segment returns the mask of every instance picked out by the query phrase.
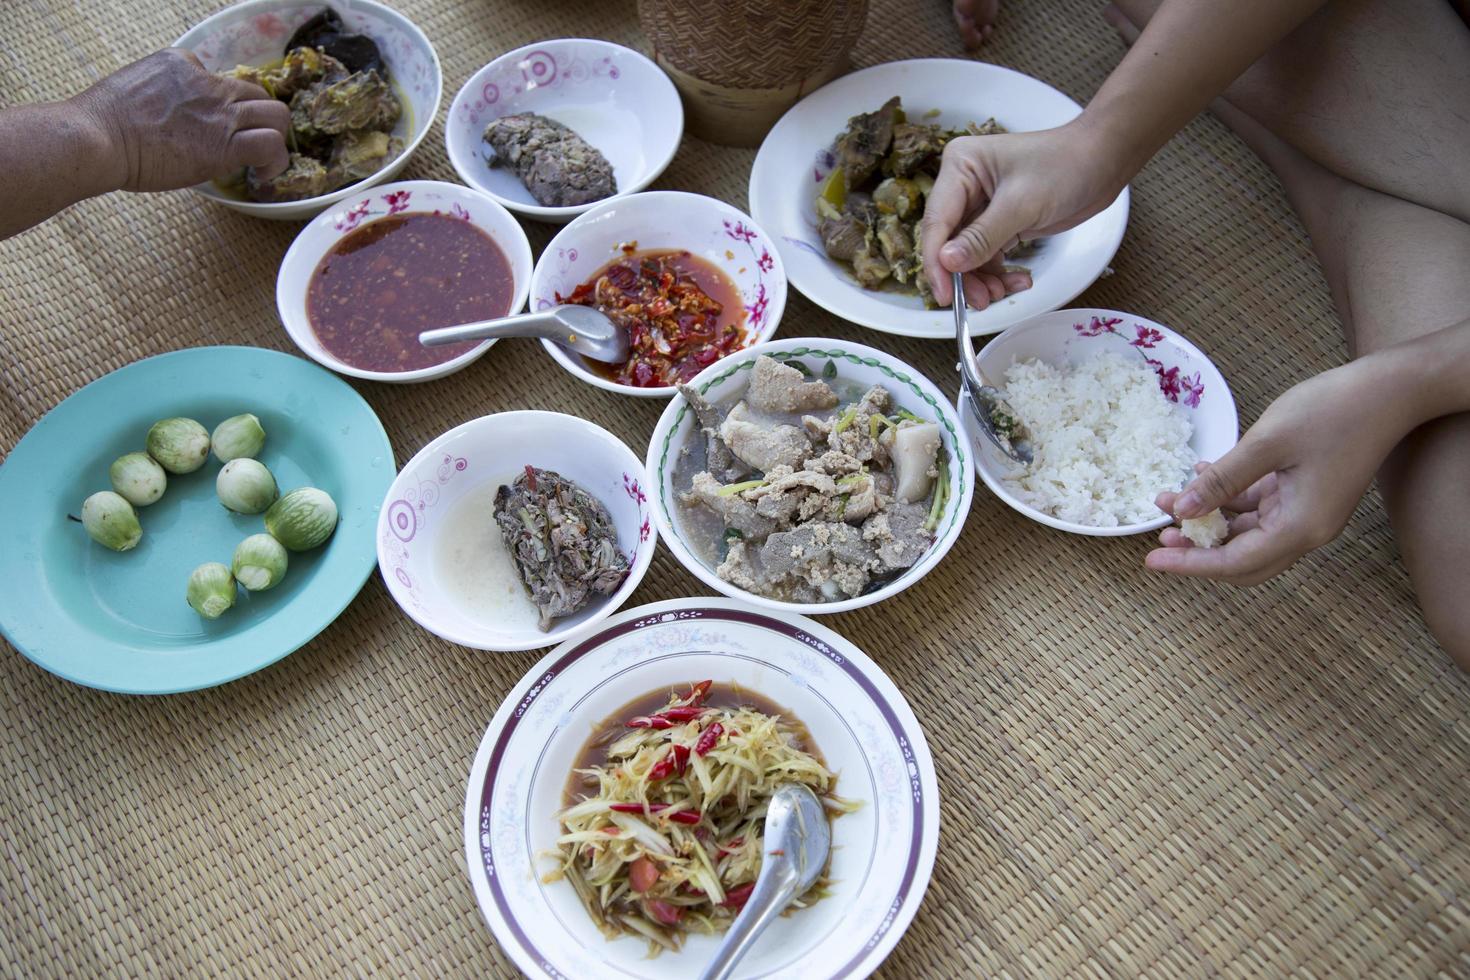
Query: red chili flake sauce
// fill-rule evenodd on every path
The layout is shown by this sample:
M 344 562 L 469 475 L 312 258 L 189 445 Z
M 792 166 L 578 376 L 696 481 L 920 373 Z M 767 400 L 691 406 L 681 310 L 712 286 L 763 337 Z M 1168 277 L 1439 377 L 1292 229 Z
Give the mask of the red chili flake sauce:
M 664 387 L 686 381 L 715 361 L 747 344 L 746 312 L 736 285 L 720 268 L 688 251 L 664 250 L 636 251 L 625 249 L 628 254 L 608 264 L 567 296 L 557 295 L 557 301 L 596 307 L 629 332 L 631 352 L 627 363 L 612 365 L 586 360 L 587 367 L 615 382 L 638 387 Z
M 308 286 L 307 307 L 310 326 L 324 348 L 344 363 L 366 370 L 388 372 L 411 371 L 444 363 L 474 348 L 475 341 L 431 348 L 419 344 L 418 335 L 423 330 L 508 315 L 513 294 L 513 276 L 508 259 L 489 236 L 469 222 L 446 214 L 410 212 L 371 220 L 343 238 L 320 262 Z

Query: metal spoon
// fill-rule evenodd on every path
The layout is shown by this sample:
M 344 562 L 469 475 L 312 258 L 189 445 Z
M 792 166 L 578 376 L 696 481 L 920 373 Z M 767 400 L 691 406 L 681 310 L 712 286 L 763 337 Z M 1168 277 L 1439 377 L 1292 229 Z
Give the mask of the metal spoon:
M 762 866 L 754 888 L 742 911 L 728 930 L 712 961 L 701 976 L 701 980 L 725 980 L 765 928 L 795 899 L 806 892 L 824 871 L 830 849 L 830 824 L 822 803 L 806 785 L 784 784 L 777 788 L 770 801 L 764 825 Z
M 1018 417 L 1007 401 L 1004 392 L 988 383 L 981 371 L 970 338 L 961 272 L 953 274 L 954 297 L 952 301 L 955 323 L 963 394 L 972 414 L 989 440 L 1003 453 L 1017 462 L 1028 464 L 1033 460 L 1032 448 Z
M 548 339 L 593 360 L 615 364 L 627 361 L 630 349 L 627 332 L 596 308 L 573 304 L 564 304 L 543 311 L 429 330 L 419 333 L 420 344 L 430 347 L 471 340 L 514 337 L 531 337 Z

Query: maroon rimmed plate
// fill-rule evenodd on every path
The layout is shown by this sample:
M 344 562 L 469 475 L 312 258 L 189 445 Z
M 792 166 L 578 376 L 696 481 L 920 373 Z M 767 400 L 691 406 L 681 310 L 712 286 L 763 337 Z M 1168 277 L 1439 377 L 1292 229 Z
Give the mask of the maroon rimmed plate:
M 830 895 L 775 922 L 741 963 L 736 977 L 866 977 L 892 950 L 916 913 L 930 878 L 938 841 L 939 800 L 932 758 L 917 720 L 895 685 L 870 658 L 840 635 L 801 616 L 774 617 L 736 601 L 700 598 L 651 604 L 621 613 L 549 653 L 524 677 L 497 710 L 473 763 L 465 808 L 465 845 L 471 883 L 483 914 L 504 950 L 529 976 L 541 978 L 670 978 L 695 976 L 717 947 L 717 937 L 691 936 L 679 951 L 648 958 L 644 940 L 603 937 L 566 881 L 542 881 L 555 864 L 556 818 L 571 768 L 595 724 L 642 694 L 704 678 L 754 691 L 791 711 L 804 723 L 830 768 L 839 773 L 836 794 L 863 802 L 861 808 L 834 821 Z

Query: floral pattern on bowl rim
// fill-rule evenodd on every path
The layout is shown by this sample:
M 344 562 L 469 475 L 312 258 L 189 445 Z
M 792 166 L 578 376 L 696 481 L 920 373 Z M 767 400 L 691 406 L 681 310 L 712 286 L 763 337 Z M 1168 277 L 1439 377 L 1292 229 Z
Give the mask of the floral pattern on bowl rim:
M 480 126 L 485 110 L 493 108 L 504 98 L 523 94 L 532 89 L 545 89 L 568 84 L 579 84 L 595 81 L 603 85 L 617 82 L 622 73 L 611 56 L 586 58 L 575 53 L 559 63 L 554 54 L 541 47 L 527 53 L 517 62 L 506 65 L 482 81 L 477 99 L 456 104 L 456 114 L 473 126 Z

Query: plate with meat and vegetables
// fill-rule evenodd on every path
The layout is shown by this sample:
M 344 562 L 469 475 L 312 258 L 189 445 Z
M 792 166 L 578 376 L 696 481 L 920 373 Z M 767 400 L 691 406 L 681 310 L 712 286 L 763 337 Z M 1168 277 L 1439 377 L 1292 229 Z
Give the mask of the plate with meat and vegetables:
M 775 615 L 726 599 L 683 599 L 630 609 L 569 640 L 532 668 L 497 710 L 472 764 L 463 818 L 470 881 L 482 913 L 505 952 L 531 977 L 675 978 L 698 975 L 748 898 L 765 856 L 762 835 L 767 804 L 782 783 L 804 783 L 823 803 L 833 842 L 829 863 L 814 885 L 768 928 L 739 965 L 741 976 L 865 977 L 899 942 L 927 888 L 937 847 L 939 799 L 933 763 L 918 719 L 881 668 L 843 637 L 799 616 Z
M 712 588 L 766 608 L 808 614 L 840 612 L 878 602 L 910 586 L 942 560 L 959 535 L 974 493 L 968 447 L 953 408 L 933 384 L 910 366 L 874 348 L 817 338 L 772 341 L 716 364 L 681 387 L 654 430 L 647 459 L 655 517 L 666 542 L 683 565 Z
M 920 59 L 878 65 L 840 78 L 802 100 L 781 118 L 762 143 L 752 170 L 749 193 L 752 214 L 774 237 L 792 285 L 823 308 L 863 326 L 898 335 L 937 338 L 953 336 L 953 320 L 947 309 L 936 309 L 922 268 L 919 225 L 946 144 L 955 138 L 1044 129 L 1064 124 L 1082 111 L 1074 100 L 1043 82 L 1001 66 L 966 60 Z M 993 334 L 1016 322 L 1062 307 L 1104 274 L 1121 241 L 1127 221 L 1130 194 L 1126 188 L 1108 208 L 1070 231 L 1019 244 L 1002 259 L 1007 268 L 1029 271 L 1032 285 L 969 315 L 972 335 Z

